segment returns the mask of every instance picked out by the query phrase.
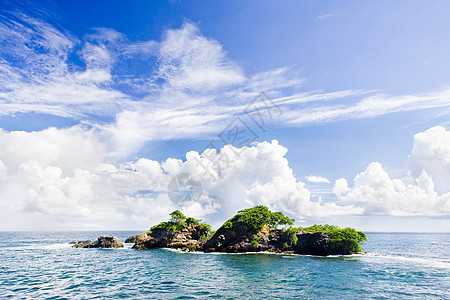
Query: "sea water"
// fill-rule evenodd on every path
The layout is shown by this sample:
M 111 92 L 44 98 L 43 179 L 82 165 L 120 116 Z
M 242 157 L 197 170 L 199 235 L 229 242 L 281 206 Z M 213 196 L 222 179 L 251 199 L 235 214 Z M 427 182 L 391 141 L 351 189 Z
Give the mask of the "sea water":
M 73 249 L 68 242 L 89 239 L 94 240 L 101 234 L 112 234 L 123 240 L 135 232 L 0 232 L 0 298 L 29 299 L 231 299 L 434 299 L 450 299 L 450 234 L 396 233 L 367 233 L 368 240 L 364 245 L 365 255 L 323 257 L 261 253 L 257 254 L 221 254 L 187 253 L 166 249 L 144 250 L 132 250 L 130 243 L 121 249 Z

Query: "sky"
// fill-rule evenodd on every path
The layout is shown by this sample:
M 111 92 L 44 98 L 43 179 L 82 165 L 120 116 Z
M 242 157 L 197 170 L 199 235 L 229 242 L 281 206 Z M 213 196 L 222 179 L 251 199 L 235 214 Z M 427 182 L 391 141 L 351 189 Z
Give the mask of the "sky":
M 175 209 L 208 222 L 216 228 L 241 209 L 263 204 L 296 219 L 296 226 L 328 223 L 367 231 L 450 232 L 450 4 L 446 1 L 285 1 L 281 4 L 273 1 L 14 1 L 5 0 L 0 5 L 0 230 L 144 230 L 164 220 Z

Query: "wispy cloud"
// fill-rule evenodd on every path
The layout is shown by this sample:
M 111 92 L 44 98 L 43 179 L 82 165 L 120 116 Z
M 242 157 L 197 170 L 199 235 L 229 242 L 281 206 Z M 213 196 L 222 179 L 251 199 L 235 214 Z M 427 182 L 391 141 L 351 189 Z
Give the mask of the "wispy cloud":
M 219 132 L 232 117 L 243 113 L 246 107 L 262 90 L 284 111 L 283 117 L 275 121 L 286 126 L 303 126 L 313 123 L 331 122 L 348 119 L 369 118 L 391 113 L 434 108 L 448 109 L 450 105 L 450 89 L 416 95 L 389 96 L 376 91 L 349 90 L 329 92 L 319 91 L 299 92 L 304 80 L 300 73 L 291 68 L 283 67 L 252 74 L 248 74 L 231 60 L 218 41 L 204 37 L 195 25 L 187 23 L 178 29 L 167 30 L 161 41 L 129 41 L 126 36 L 112 29 L 104 28 L 93 29 L 92 33 L 82 37 L 75 37 L 44 22 L 21 14 L 3 15 L 0 21 L 0 40 L 0 116 L 34 112 L 74 118 L 113 135 L 115 140 L 127 145 L 138 145 L 153 139 L 196 138 Z M 128 73 L 123 70 L 123 60 L 142 65 L 140 73 Z M 95 116 L 108 116 L 116 121 L 106 124 L 98 124 Z M 73 57 L 80 62 L 75 64 Z

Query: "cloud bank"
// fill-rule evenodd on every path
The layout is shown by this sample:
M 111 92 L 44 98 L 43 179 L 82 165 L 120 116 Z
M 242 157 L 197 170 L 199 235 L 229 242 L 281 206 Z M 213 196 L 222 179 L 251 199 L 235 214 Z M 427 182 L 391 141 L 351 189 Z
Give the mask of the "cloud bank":
M 305 183 L 296 179 L 285 155 L 288 150 L 276 141 L 258 143 L 250 147 L 238 148 L 228 145 L 218 150 L 207 149 L 202 153 L 192 151 L 187 153 L 184 160 L 169 158 L 165 161 L 159 162 L 144 158 L 124 163 L 114 161 L 109 155 L 111 151 L 99 132 L 78 126 L 67 129 L 52 128 L 38 132 L 0 132 L 0 205 L 2 209 L 2 228 L 13 228 L 19 221 L 10 218 L 18 216 L 32 223 L 46 220 L 46 226 L 54 226 L 63 220 L 68 228 L 73 229 L 85 226 L 91 228 L 106 228 L 110 226 L 121 226 L 126 229 L 144 228 L 165 218 L 170 211 L 179 208 L 189 214 L 219 223 L 234 214 L 236 210 L 260 204 L 285 212 L 297 219 L 320 218 L 343 215 L 450 216 L 450 193 L 437 193 L 433 177 L 441 175 L 442 169 L 433 169 L 427 164 L 422 165 L 422 170 L 417 177 L 410 175 L 400 179 L 391 178 L 380 163 L 373 162 L 362 172 L 355 177 L 351 185 L 344 179 L 336 180 L 333 190 L 337 199 L 327 201 L 315 200 Z M 445 164 L 449 158 L 442 154 L 449 150 L 446 136 L 450 133 L 441 127 L 435 127 L 416 135 L 411 159 L 417 169 L 423 155 L 430 155 L 429 151 L 417 151 L 421 149 L 435 149 L 433 158 Z M 201 182 L 202 191 L 193 201 L 177 205 L 168 197 L 167 188 L 173 177 L 185 173 L 194 176 Z

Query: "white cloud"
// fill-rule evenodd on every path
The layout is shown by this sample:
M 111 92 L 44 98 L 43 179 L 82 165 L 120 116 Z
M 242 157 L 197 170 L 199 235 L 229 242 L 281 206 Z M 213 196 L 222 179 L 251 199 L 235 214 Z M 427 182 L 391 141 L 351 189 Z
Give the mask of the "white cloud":
M 79 120 L 90 119 L 90 124 L 108 129 L 127 145 L 139 145 L 153 139 L 200 138 L 225 127 L 224 121 L 244 112 L 245 107 L 263 90 L 284 111 L 283 118 L 271 121 L 292 126 L 303 126 L 310 123 L 374 117 L 389 113 L 440 107 L 445 111 L 450 105 L 449 89 L 420 95 L 393 96 L 378 94 L 373 95 L 374 91 L 297 92 L 304 80 L 293 68 L 282 67 L 247 75 L 227 54 L 218 41 L 203 36 L 196 26 L 187 22 L 181 28 L 167 30 L 161 41 L 131 41 L 124 35 L 112 29 L 98 28 L 91 34 L 77 38 L 42 21 L 18 14 L 4 19 L 0 23 L 1 42 L 0 51 L 0 116 L 34 112 L 73 118 Z M 95 116 L 108 116 L 116 120 L 98 125 Z M 84 67 L 71 63 L 70 57 L 76 57 L 85 63 Z M 140 72 L 126 70 L 128 65 L 142 67 Z M 373 94 L 360 100 L 363 94 Z
M 450 131 L 447 131 L 443 126 L 437 126 L 415 135 L 413 148 L 410 157 L 412 172 L 413 175 L 417 176 L 424 170 L 432 177 L 437 191 L 440 193 L 450 192 Z
M 187 153 L 185 161 L 170 158 L 160 163 L 144 158 L 128 163 L 120 163 L 108 154 L 112 153 L 111 145 L 100 132 L 76 126 L 68 129 L 57 129 L 53 128 L 38 132 L 1 132 L 0 139 L 0 174 L 0 206 L 7 207 L 2 213 L 20 215 L 24 218 L 41 216 L 47 220 L 54 220 L 53 226 L 57 226 L 63 218 L 66 225 L 94 224 L 104 228 L 113 220 L 129 229 L 148 226 L 165 218 L 170 211 L 176 208 L 166 193 L 170 179 L 181 173 L 193 174 L 201 181 L 203 192 L 193 205 L 186 206 L 184 210 L 195 216 L 209 218 L 215 222 L 223 221 L 240 209 L 254 205 L 263 204 L 275 209 L 284 211 L 298 218 L 361 213 L 358 208 L 314 201 L 304 183 L 296 180 L 285 156 L 287 149 L 275 141 L 260 143 L 249 148 L 238 149 L 228 145 L 215 154 L 217 160 L 211 165 L 210 149 L 202 154 L 192 151 Z
M 306 179 L 308 182 L 315 183 L 330 183 L 329 179 L 328 179 L 324 177 L 312 175 L 308 176 L 307 175 Z
M 1 224 L 2 228 L 10 228 L 8 224 L 17 224 L 9 216 L 14 215 L 38 223 L 44 220 L 52 229 L 63 221 L 67 229 L 77 228 L 83 224 L 99 228 L 110 226 L 127 229 L 142 228 L 165 219 L 168 213 L 177 207 L 170 200 L 166 191 L 171 178 L 181 173 L 193 174 L 201 183 L 203 192 L 193 205 L 187 205 L 184 209 L 187 213 L 210 220 L 216 225 L 242 208 L 262 204 L 276 210 L 281 210 L 298 219 L 307 218 L 319 218 L 343 215 L 443 216 L 450 215 L 450 193 L 440 194 L 435 191 L 433 177 L 424 169 L 417 177 L 409 176 L 399 179 L 391 178 L 379 163 L 375 162 L 369 165 L 365 171 L 357 175 L 350 186 L 344 178 L 336 180 L 333 191 L 338 197 L 332 201 L 316 200 L 304 182 L 296 180 L 285 156 L 288 150 L 276 141 L 259 143 L 242 149 L 227 145 L 218 152 L 209 148 L 204 153 L 188 152 L 185 160 L 169 158 L 161 163 L 145 158 L 126 163 L 120 162 L 120 156 L 111 156 L 115 146 L 108 135 L 100 131 L 77 126 L 68 129 L 52 128 L 38 132 L 0 132 L 0 203 L 6 224 Z M 427 138 L 420 134 L 416 135 L 416 149 L 425 148 L 424 140 L 435 146 L 444 133 L 440 127 L 423 132 Z M 314 176 L 315 182 L 322 177 Z
M 181 29 L 167 31 L 165 40 L 161 43 L 160 54 L 161 63 L 159 67 L 159 76 L 165 79 L 170 86 L 176 88 L 192 90 L 208 90 L 238 84 L 243 82 L 245 78 L 241 70 L 226 58 L 226 54 L 223 50 L 221 45 L 217 41 L 208 39 L 201 35 L 196 27 L 189 23 L 185 23 Z
M 310 123 L 329 122 L 352 119 L 371 118 L 392 113 L 435 108 L 441 108 L 445 112 L 449 113 L 450 103 L 450 88 L 434 92 L 414 95 L 388 96 L 390 95 L 377 94 L 355 101 L 351 104 L 343 103 L 325 106 L 302 107 L 302 109 L 290 109 L 288 115 L 286 113 L 287 123 L 297 126 L 302 126 Z
M 349 190 L 349 188 L 347 180 L 345 178 L 341 178 L 336 180 L 332 190 L 335 195 L 340 196 L 347 193 Z
M 398 179 L 393 178 L 385 171 L 380 163 L 374 162 L 369 165 L 366 170 L 355 177 L 352 186 L 348 187 L 347 181 L 343 178 L 336 181 L 333 191 L 339 199 L 359 204 L 358 206 L 363 208 L 366 215 L 423 216 L 450 216 L 450 197 L 448 177 L 444 176 L 450 172 L 449 158 L 448 153 L 450 153 L 449 141 L 450 133 L 444 127 L 434 127 L 423 132 L 416 134 L 414 138 L 414 144 L 411 156 L 412 165 L 414 169 L 411 175 Z M 437 181 L 441 186 L 441 192 L 434 186 Z

